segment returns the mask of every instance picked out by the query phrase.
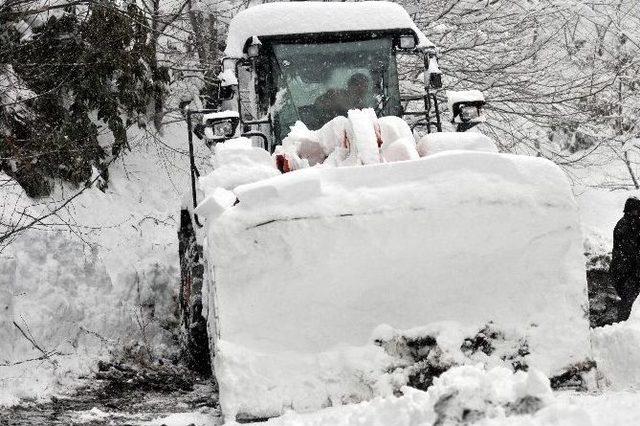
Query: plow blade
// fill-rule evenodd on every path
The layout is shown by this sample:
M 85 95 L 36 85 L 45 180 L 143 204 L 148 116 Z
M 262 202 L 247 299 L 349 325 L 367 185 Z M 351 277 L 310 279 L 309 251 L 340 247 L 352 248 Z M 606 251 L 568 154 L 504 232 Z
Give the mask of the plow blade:
M 528 363 L 549 376 L 588 356 L 587 297 L 578 211 L 565 175 L 557 166 L 543 159 L 502 154 L 454 151 L 411 161 L 360 167 L 306 169 L 236 188 L 239 203 L 210 222 L 208 233 L 208 261 L 210 270 L 209 319 L 222 407 L 227 415 L 243 414 L 259 417 L 278 415 L 287 409 L 310 410 L 333 404 L 318 387 L 339 382 L 341 378 L 305 379 L 305 372 L 318 368 L 335 348 L 366 346 L 374 329 L 382 323 L 403 330 L 440 321 L 455 321 L 463 325 L 493 324 L 526 332 L 529 348 Z

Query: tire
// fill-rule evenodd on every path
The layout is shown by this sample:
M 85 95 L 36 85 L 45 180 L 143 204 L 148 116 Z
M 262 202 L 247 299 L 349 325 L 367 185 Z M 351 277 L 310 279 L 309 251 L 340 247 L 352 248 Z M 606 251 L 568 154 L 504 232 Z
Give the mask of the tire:
M 181 210 L 181 225 L 178 233 L 181 280 L 180 280 L 179 303 L 181 317 L 182 339 L 182 344 L 187 366 L 198 373 L 208 376 L 211 374 L 211 367 L 209 345 L 206 320 L 202 314 L 202 290 L 204 270 L 202 248 L 197 242 L 191 216 L 187 210 Z

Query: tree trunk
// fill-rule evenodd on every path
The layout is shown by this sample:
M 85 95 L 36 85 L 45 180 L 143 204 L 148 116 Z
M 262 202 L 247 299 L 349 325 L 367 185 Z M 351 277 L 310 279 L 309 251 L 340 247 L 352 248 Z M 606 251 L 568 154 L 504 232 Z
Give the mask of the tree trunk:
M 204 18 L 203 20 L 202 12 L 198 11 L 194 11 L 191 6 L 191 2 L 189 2 L 189 18 L 192 29 L 194 36 L 194 43 L 196 51 L 198 54 L 200 63 L 204 65 L 208 63 L 208 50 L 206 45 L 205 36 L 203 32 L 204 25 L 203 24 Z

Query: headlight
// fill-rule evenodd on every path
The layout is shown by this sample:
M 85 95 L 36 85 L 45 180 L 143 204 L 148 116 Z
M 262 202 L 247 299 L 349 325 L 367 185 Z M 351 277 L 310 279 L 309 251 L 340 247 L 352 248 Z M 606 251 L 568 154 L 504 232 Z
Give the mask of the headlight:
M 226 119 L 207 123 L 204 132 L 206 139 L 215 140 L 222 140 L 227 139 L 233 137 L 235 130 L 235 125 L 234 120 L 230 119 Z
M 461 132 L 467 131 L 478 124 L 486 121 L 486 116 L 484 113 L 484 106 L 486 103 L 483 93 L 477 90 L 466 90 L 462 91 L 447 91 L 447 98 L 449 109 L 451 113 L 451 123 L 457 124 L 456 131 Z
M 401 49 L 414 49 L 416 44 L 415 40 L 413 35 L 401 35 L 399 40 L 399 44 Z
M 213 124 L 213 131 L 214 137 L 221 138 L 228 138 L 233 136 L 235 130 L 231 120 L 226 120 L 228 121 L 224 121 L 218 122 Z
M 480 107 L 473 105 L 466 105 L 461 107 L 460 113 L 461 121 L 466 122 L 471 121 L 477 119 L 481 116 Z
M 202 118 L 202 123 L 204 127 L 204 134 L 206 141 L 212 144 L 218 142 L 220 142 L 233 137 L 239 122 L 239 115 L 237 111 L 225 110 L 227 111 L 217 111 L 205 114 Z

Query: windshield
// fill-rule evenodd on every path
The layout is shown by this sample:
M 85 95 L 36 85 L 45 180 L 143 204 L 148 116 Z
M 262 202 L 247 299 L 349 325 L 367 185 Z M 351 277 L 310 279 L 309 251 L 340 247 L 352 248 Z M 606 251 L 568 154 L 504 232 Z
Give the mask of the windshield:
M 310 44 L 273 44 L 272 75 L 273 92 L 272 107 L 276 138 L 279 143 L 289 132 L 289 128 L 298 120 L 302 121 L 311 129 L 316 130 L 333 118 L 339 115 L 346 116 L 349 109 L 360 108 L 374 108 L 378 116 L 398 115 L 400 106 L 398 83 L 392 40 L 388 38 L 372 40 L 336 43 Z

